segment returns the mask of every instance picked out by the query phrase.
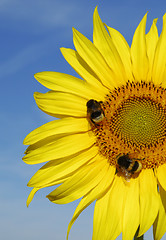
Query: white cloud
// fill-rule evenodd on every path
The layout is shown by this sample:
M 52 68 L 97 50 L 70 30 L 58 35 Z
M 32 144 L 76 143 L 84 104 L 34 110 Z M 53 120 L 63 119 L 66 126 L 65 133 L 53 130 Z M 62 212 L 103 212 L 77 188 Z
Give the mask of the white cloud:
M 68 25 L 71 20 L 72 19 L 76 17 L 77 13 L 78 5 L 80 6 L 80 2 L 79 4 L 77 2 L 73 1 L 69 1 L 69 2 L 62 0 L 61 1 L 57 0 L 54 1 L 50 0 L 46 1 L 40 0 L 33 1 L 33 0 L 26 1 L 18 0 L 11 1 L 13 0 L 3 0 L 0 4 L 1 8 L 0 9 L 1 17 L 2 15 L 6 17 L 8 16 L 9 19 L 33 22 L 33 24 L 40 24 L 44 26 L 50 27 L 55 26 L 61 26 Z
M 0 67 L 1 77 L 4 77 L 13 74 L 17 72 L 29 64 L 31 64 L 44 55 L 47 54 L 48 50 L 52 47 L 52 43 L 54 39 L 48 39 L 44 41 L 41 41 L 43 42 L 33 44 L 21 50 L 15 55 L 11 57 L 6 61 L 1 64 Z

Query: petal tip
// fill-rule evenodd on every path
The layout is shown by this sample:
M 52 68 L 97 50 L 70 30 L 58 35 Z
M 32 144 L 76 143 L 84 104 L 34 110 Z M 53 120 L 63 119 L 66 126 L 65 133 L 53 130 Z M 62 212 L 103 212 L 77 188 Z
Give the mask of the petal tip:
M 94 14 L 98 14 L 98 5 L 95 7 Z
M 28 197 L 27 200 L 26 204 L 27 206 L 28 207 L 32 200 L 35 194 L 39 189 L 40 188 L 33 188 Z

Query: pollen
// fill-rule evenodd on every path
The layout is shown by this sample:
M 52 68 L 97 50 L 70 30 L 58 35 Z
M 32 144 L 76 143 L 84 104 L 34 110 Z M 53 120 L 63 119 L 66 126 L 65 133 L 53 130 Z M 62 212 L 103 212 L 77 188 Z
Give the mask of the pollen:
M 92 130 L 96 136 L 96 144 L 98 147 L 100 154 L 107 158 L 110 164 L 116 166 L 118 156 L 130 154 L 141 161 L 142 168 L 154 168 L 166 163 L 166 90 L 160 86 L 156 86 L 152 83 L 140 82 L 127 82 L 126 84 L 114 90 L 107 95 L 104 102 L 102 103 L 102 107 L 105 116 L 102 122 L 92 127 Z

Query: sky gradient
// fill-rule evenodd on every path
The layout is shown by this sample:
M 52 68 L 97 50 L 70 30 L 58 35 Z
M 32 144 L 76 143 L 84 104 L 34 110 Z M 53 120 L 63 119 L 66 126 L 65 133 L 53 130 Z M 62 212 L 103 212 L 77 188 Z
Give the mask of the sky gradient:
M 45 197 L 52 189 L 45 189 L 38 191 L 28 209 L 26 206 L 26 200 L 30 191 L 26 185 L 30 178 L 40 167 L 40 165 L 31 166 L 25 164 L 22 160 L 26 146 L 23 146 L 23 139 L 29 132 L 43 124 L 53 119 L 40 111 L 36 105 L 33 96 L 34 91 L 45 92 L 48 91 L 36 81 L 33 76 L 35 73 L 43 71 L 54 71 L 66 73 L 77 76 L 77 75 L 64 59 L 59 49 L 61 47 L 74 48 L 72 40 L 72 28 L 73 26 L 92 41 L 93 12 L 97 4 L 100 17 L 108 25 L 115 28 L 121 32 L 130 44 L 135 29 L 146 12 L 148 11 L 147 30 L 148 30 L 154 18 L 159 18 L 158 23 L 159 32 L 162 27 L 162 17 L 166 10 L 166 4 L 165 0 L 161 1 L 147 0 L 118 0 L 114 1 L 110 0 L 97 1 L 91 0 L 44 0 L 31 0 L 27 1 L 21 0 L 0 0 L 0 30 L 1 34 L 0 57 L 1 92 L 0 97 L 1 104 L 0 119 L 1 142 L 0 147 L 0 234 L 2 240 L 44 240 L 48 239 L 59 240 L 64 240 L 66 237 L 67 227 L 70 220 L 79 201 L 74 202 L 67 205 L 56 205 L 52 203 Z M 69 236 L 69 240 L 90 240 L 92 235 L 93 213 L 94 203 L 90 207 L 83 212 L 72 228 Z M 150 230 L 147 235 L 148 240 L 152 240 L 152 231 Z

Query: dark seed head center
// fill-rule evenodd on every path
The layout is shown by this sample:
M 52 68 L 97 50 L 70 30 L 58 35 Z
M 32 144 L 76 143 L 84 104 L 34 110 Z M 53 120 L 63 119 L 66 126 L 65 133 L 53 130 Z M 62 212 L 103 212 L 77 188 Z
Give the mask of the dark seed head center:
M 126 85 L 116 89 L 106 96 L 105 100 L 102 104 L 102 108 L 105 116 L 104 120 L 96 126 L 93 126 L 92 130 L 96 136 L 96 144 L 99 148 L 99 153 L 108 159 L 111 165 L 117 165 L 117 156 L 125 154 L 134 154 L 136 158 L 142 160 L 142 168 L 152 168 L 166 163 L 166 89 L 156 86 L 152 83 L 140 82 L 133 83 L 127 82 Z
M 121 136 L 126 142 L 134 143 L 132 144 L 139 147 L 142 146 L 146 146 L 151 145 L 162 140 L 165 136 L 165 129 L 164 125 L 166 125 L 166 119 L 164 109 L 158 104 L 154 101 L 150 99 L 134 97 L 132 97 L 123 102 L 121 106 L 116 110 L 114 115 L 111 119 L 110 126 L 116 134 Z

